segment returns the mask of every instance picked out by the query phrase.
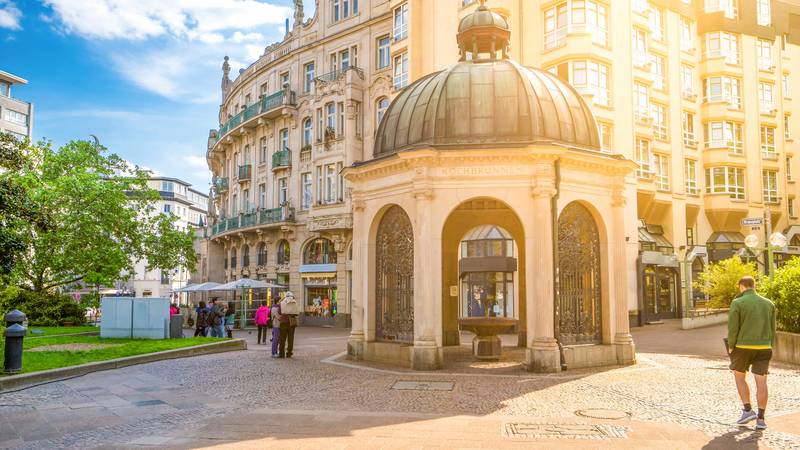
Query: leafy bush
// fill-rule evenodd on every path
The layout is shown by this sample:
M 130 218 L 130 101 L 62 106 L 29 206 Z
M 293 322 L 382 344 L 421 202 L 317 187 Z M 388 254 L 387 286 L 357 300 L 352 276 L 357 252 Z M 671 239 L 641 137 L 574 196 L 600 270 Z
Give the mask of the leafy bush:
M 709 306 L 713 308 L 728 308 L 731 302 L 739 293 L 738 282 L 742 277 L 747 276 L 758 277 L 758 272 L 755 263 L 745 263 L 737 256 L 714 263 L 708 265 L 700 275 L 698 280 L 695 284 L 695 288 L 707 295 L 710 299 Z
M 757 290 L 776 304 L 778 328 L 784 331 L 796 333 L 800 333 L 800 258 L 796 257 L 790 260 L 786 265 L 776 270 L 773 280 L 764 280 Z
M 64 322 L 71 322 L 75 325 L 82 325 L 85 321 L 85 309 L 70 296 L 61 294 L 50 294 L 31 291 L 14 287 L 7 287 L 0 294 L 0 311 L 4 314 L 16 308 L 26 314 L 30 326 L 57 326 Z

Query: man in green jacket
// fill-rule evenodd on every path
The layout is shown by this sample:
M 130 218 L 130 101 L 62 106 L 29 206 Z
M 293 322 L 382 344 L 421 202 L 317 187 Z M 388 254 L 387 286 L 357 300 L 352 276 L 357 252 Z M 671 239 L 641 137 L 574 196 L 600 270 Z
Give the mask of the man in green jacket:
M 767 375 L 776 333 L 776 312 L 773 302 L 755 293 L 755 281 L 753 277 L 747 276 L 739 280 L 740 294 L 732 301 L 729 312 L 728 325 L 728 344 L 731 363 L 730 368 L 734 373 L 737 389 L 744 406 L 742 415 L 737 424 L 744 425 L 756 419 L 756 430 L 766 429 L 764 415 L 768 398 Z M 746 373 L 749 368 L 754 375 L 757 390 L 758 414 L 750 407 L 750 391 L 746 378 Z

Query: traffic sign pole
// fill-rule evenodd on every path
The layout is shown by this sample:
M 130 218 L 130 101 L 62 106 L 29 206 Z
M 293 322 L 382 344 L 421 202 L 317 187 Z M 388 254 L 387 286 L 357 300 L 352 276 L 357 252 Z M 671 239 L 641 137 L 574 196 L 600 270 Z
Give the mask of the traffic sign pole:
M 765 216 L 765 239 L 767 255 L 767 269 L 770 280 L 772 280 L 774 273 L 774 256 L 773 247 L 770 241 L 770 237 L 772 234 L 772 225 L 771 212 L 769 207 L 767 207 L 764 212 Z

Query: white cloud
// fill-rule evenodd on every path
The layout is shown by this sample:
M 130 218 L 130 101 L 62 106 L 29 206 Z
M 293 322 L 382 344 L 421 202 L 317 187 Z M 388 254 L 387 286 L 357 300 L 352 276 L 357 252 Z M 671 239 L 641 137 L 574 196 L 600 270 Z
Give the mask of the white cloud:
M 14 2 L 10 0 L 0 0 L 0 28 L 5 28 L 13 30 L 18 30 L 21 28 L 20 21 L 22 17 L 22 13 L 16 6 Z

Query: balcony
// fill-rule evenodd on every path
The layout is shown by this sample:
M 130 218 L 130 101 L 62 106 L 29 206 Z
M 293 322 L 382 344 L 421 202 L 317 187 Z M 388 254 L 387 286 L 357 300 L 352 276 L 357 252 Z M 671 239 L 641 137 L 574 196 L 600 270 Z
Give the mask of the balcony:
M 275 152 L 272 156 L 272 170 L 276 170 L 284 168 L 291 168 L 291 151 L 287 149 Z
M 232 218 L 222 219 L 211 228 L 211 236 L 217 236 L 232 231 L 245 228 L 270 225 L 294 221 L 295 209 L 290 207 L 281 207 L 277 208 L 260 210 L 238 215 Z
M 778 159 L 778 153 L 776 152 L 774 147 L 767 147 L 769 148 L 762 147 L 762 157 L 764 160 L 777 161 Z
M 766 101 L 762 100 L 761 102 L 760 100 L 760 113 L 764 115 L 774 115 L 777 113 L 777 109 L 775 103 L 771 101 Z
M 221 140 L 228 134 L 236 129 L 243 124 L 247 125 L 257 123 L 254 119 L 261 118 L 274 118 L 282 114 L 282 107 L 292 107 L 296 105 L 296 99 L 295 92 L 288 89 L 284 89 L 268 96 L 263 97 L 258 101 L 246 107 L 237 114 L 229 118 L 227 122 L 221 125 L 216 135 L 216 141 L 212 143 L 215 144 Z
M 309 144 L 302 147 L 300 153 L 300 161 L 303 162 L 309 162 L 311 161 L 312 153 L 312 146 Z
M 706 150 L 719 149 L 727 149 L 729 153 L 739 155 L 743 155 L 743 142 L 740 140 L 727 140 L 723 139 L 717 140 L 712 139 L 704 144 Z
M 217 178 L 214 183 L 214 190 L 216 194 L 220 194 L 228 191 L 229 185 L 229 179 L 226 177 L 220 177 L 222 178 Z
M 238 166 L 238 179 L 240 183 L 246 181 L 250 181 L 252 176 L 252 167 L 250 164 Z
M 357 67 L 353 66 L 348 67 L 343 69 L 338 69 L 328 73 L 319 76 L 314 79 L 315 82 L 328 83 L 334 82 L 345 77 L 346 73 L 349 71 L 353 71 L 358 74 L 363 80 L 363 70 Z

